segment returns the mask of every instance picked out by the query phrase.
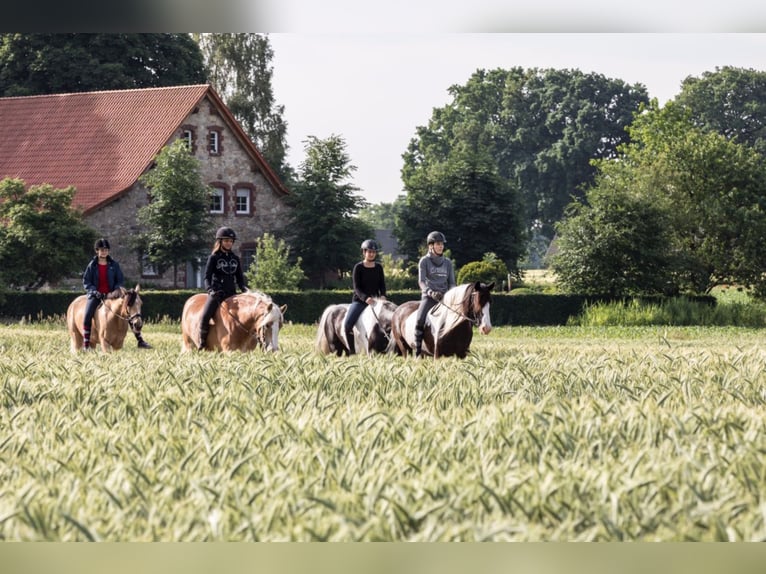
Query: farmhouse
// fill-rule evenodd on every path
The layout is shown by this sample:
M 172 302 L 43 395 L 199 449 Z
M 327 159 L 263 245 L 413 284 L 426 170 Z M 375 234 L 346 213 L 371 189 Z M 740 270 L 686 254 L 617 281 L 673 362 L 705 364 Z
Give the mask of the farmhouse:
M 200 161 L 203 179 L 211 186 L 210 210 L 216 226 L 225 225 L 235 229 L 240 240 L 234 245 L 246 267 L 253 259 L 256 240 L 266 232 L 275 232 L 283 225 L 288 209 L 285 200 L 288 191 L 211 86 L 204 84 L 161 88 L 75 93 L 40 96 L 0 98 L 0 121 L 5 135 L 0 140 L 0 178 L 12 177 L 24 180 L 27 186 L 49 183 L 55 188 L 76 187 L 74 204 L 83 211 L 86 223 L 112 242 L 112 254 L 121 264 L 128 281 L 161 286 L 174 286 L 173 270 L 160 274 L 131 248 L 131 239 L 138 233 L 137 210 L 149 201 L 148 191 L 137 179 L 153 166 L 153 159 L 162 148 L 179 138 L 186 141 L 191 153 Z M 197 287 L 201 285 L 201 262 L 190 260 L 185 267 L 179 266 L 177 280 L 178 286 Z

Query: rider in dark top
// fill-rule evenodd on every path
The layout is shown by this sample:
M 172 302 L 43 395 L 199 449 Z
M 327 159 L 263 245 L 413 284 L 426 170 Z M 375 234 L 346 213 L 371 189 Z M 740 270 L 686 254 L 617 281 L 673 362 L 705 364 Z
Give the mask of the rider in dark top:
M 204 286 L 208 293 L 208 297 L 202 312 L 200 323 L 198 349 L 204 350 L 209 330 L 209 323 L 222 301 L 235 294 L 238 286 L 242 292 L 248 291 L 239 257 L 233 253 L 232 248 L 237 235 L 230 227 L 221 227 L 217 231 L 213 250 L 206 263 L 204 279 Z
M 385 277 L 382 265 L 376 261 L 378 246 L 374 240 L 368 239 L 361 244 L 363 259 L 355 265 L 352 272 L 353 288 L 352 301 L 347 311 L 343 327 L 346 338 L 349 355 L 355 354 L 353 327 L 368 304 L 372 304 L 375 297 L 385 299 L 386 293 Z

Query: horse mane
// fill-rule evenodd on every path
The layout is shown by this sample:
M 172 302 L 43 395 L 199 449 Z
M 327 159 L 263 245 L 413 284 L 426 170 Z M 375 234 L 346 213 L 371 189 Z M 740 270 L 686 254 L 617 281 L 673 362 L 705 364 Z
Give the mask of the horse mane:
M 259 298 L 267 303 L 273 302 L 271 297 L 265 293 L 261 291 L 257 290 L 252 290 L 248 289 L 248 290 L 241 294 L 244 295 L 251 295 Z

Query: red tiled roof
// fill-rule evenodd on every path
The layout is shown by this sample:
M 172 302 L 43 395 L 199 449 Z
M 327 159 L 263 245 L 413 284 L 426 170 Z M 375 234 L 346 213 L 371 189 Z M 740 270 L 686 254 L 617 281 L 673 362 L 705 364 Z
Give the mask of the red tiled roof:
M 77 190 L 73 203 L 87 212 L 108 202 L 130 188 L 151 163 L 154 157 L 169 141 L 187 116 L 207 94 L 220 107 L 239 139 L 248 147 L 267 177 L 282 192 L 284 188 L 211 87 L 204 84 L 174 87 L 63 94 L 40 96 L 0 98 L 0 124 L 4 132 L 0 142 L 0 178 L 11 177 L 23 179 L 28 186 L 48 183 L 59 189 L 73 185 Z

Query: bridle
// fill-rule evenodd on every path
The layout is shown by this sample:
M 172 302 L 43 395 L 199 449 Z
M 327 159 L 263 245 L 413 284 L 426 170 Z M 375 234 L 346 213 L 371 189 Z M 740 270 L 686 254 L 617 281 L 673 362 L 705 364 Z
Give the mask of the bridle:
M 374 302 L 373 305 L 368 305 L 378 326 L 383 334 L 387 341 L 391 342 L 390 336 L 387 334 L 385 329 L 381 323 L 377 314 L 375 311 L 374 306 Z
M 266 319 L 271 313 L 266 313 L 256 321 L 255 329 L 251 330 L 244 326 L 237 316 L 233 313 L 227 303 L 226 308 L 227 314 L 232 318 L 236 326 L 245 332 L 248 337 L 254 337 L 257 343 L 262 349 L 266 349 L 265 331 L 267 323 Z M 268 302 L 261 300 L 258 301 L 265 304 Z M 222 301 L 223 306 L 227 301 Z
M 474 327 L 479 327 L 481 323 L 483 316 L 483 311 L 479 311 L 479 316 L 478 314 L 478 318 L 472 308 L 471 314 L 475 316 L 471 317 L 464 313 L 460 309 L 455 309 L 441 300 L 438 305 L 443 306 L 452 312 L 468 322 Z M 469 298 L 474 298 L 472 297 L 477 296 L 481 293 L 479 291 L 474 289 L 472 293 L 469 296 Z
M 136 329 L 135 322 L 139 319 L 143 319 L 142 313 L 138 312 L 131 315 L 123 315 L 115 311 L 108 305 L 103 301 L 101 301 L 101 305 L 102 305 L 113 315 L 118 318 L 127 322 L 132 332 L 136 333 L 140 333 L 140 329 Z M 124 305 L 127 310 L 129 308 L 127 299 L 128 295 L 122 297 L 126 299 Z M 138 294 L 134 292 L 132 293 L 138 299 Z

